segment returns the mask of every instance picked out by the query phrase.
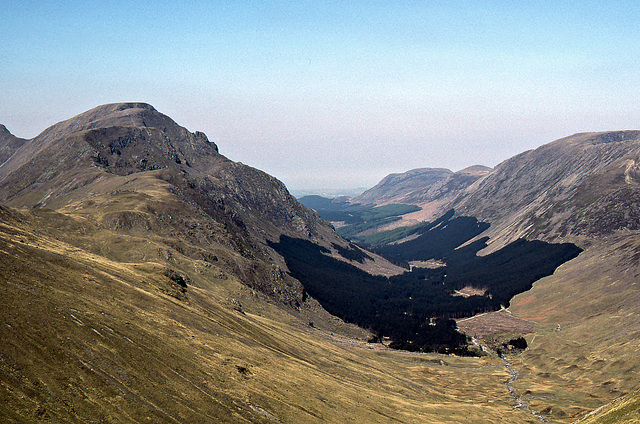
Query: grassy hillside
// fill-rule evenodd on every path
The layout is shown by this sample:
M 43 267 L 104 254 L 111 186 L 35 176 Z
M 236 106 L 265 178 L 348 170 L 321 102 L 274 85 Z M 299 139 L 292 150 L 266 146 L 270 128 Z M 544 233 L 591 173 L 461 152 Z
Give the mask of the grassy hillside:
M 630 424 L 640 422 L 640 390 L 636 390 L 630 394 L 616 400 L 611 403 L 599 408 L 579 422 L 581 424 Z
M 494 358 L 459 358 L 434 355 L 416 355 L 379 349 L 310 326 L 306 322 L 272 305 L 231 276 L 221 275 L 216 267 L 203 267 L 199 261 L 174 252 L 176 273 L 188 270 L 188 280 L 175 279 L 159 261 L 130 258 L 125 263 L 75 246 L 71 241 L 82 238 L 82 221 L 53 212 L 43 212 L 39 215 L 3 209 L 0 215 L 0 287 L 3 303 L 0 313 L 0 415 L 8 422 L 173 422 L 254 422 L 311 423 L 315 422 L 516 423 L 534 422 L 528 414 L 512 409 L 512 401 L 503 386 L 508 374 Z M 119 247 L 130 247 L 136 236 L 103 232 L 100 239 L 101 249 L 114 258 L 120 256 Z M 51 229 L 63 227 L 69 239 L 65 241 Z
M 574 260 L 560 267 L 555 274 L 535 283 L 533 289 L 514 298 L 511 309 L 516 316 L 536 321 L 535 333 L 529 337 L 529 348 L 519 359 L 523 375 L 516 385 L 526 395 L 537 410 L 547 410 L 556 421 L 570 422 L 586 413 L 636 389 L 640 380 L 640 294 L 638 290 L 640 242 L 635 233 L 613 237 L 606 242 L 592 246 Z M 620 422 L 637 422 L 637 415 L 632 419 Z M 601 422 L 593 416 L 588 422 Z

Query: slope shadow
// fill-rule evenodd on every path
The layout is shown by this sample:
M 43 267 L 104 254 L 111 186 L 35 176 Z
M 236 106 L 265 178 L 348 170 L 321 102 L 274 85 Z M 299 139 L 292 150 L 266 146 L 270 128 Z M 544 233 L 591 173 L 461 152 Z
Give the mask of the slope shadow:
M 400 260 L 418 260 L 439 259 L 445 262 L 446 266 L 434 269 L 418 268 L 393 277 L 373 276 L 351 265 L 328 256 L 330 250 L 304 240 L 284 236 L 270 246 L 283 256 L 292 275 L 302 283 L 307 293 L 317 299 L 327 311 L 347 321 L 369 329 L 380 339 L 387 337 L 391 339 L 390 347 L 414 351 L 431 351 L 463 354 L 468 353 L 466 336 L 458 332 L 454 319 L 495 310 L 508 305 L 511 298 L 517 294 L 529 290 L 535 281 L 554 272 L 559 265 L 577 256 L 583 250 L 572 244 L 552 244 L 539 241 L 518 240 L 487 256 L 477 256 L 477 252 L 486 246 L 487 237 L 461 248 L 456 248 L 489 227 L 472 217 L 453 218 L 453 213 L 447 213 L 412 241 L 379 249 L 384 254 Z M 466 287 L 476 287 L 484 295 L 456 296 L 456 291 Z

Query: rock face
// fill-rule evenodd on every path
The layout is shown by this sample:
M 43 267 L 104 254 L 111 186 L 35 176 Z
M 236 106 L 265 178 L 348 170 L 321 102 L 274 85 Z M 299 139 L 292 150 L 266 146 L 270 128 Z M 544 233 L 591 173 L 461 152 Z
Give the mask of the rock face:
M 48 208 L 97 220 L 98 225 L 113 231 L 130 234 L 139 233 L 164 237 L 166 247 L 158 254 L 160 259 L 167 261 L 178 253 L 205 260 L 213 255 L 204 252 L 210 248 L 223 249 L 227 258 L 216 263 L 226 272 L 238 275 L 249 285 L 271 295 L 288 304 L 296 305 L 302 302 L 302 287 L 279 271 L 284 265 L 280 257 L 268 246 L 268 242 L 277 242 L 282 235 L 305 239 L 324 246 L 347 246 L 330 225 L 295 200 L 281 182 L 261 171 L 229 160 L 220 154 L 216 145 L 200 132 L 191 133 L 146 103 L 120 103 L 101 106 L 50 127 L 31 140 L 23 140 L 12 136 L 3 128 L 0 134 L 0 154 L 5 157 L 0 166 L 0 203 L 19 208 Z M 158 189 L 164 192 L 158 200 Z
M 4 125 L 0 125 L 0 164 L 2 164 L 14 154 L 16 150 L 20 148 L 27 140 L 16 137 L 10 133 Z
M 124 176 L 158 170 L 178 188 L 182 189 L 185 196 L 203 208 L 207 204 L 225 205 L 250 222 L 261 220 L 293 232 L 305 233 L 307 237 L 327 231 L 327 225 L 291 197 L 281 182 L 263 172 L 229 160 L 218 153 L 218 148 L 201 132 L 191 133 L 149 105 L 137 103 L 122 103 L 101 106 L 48 128 L 35 138 L 24 142 L 0 168 L 0 202 L 18 207 L 57 206 L 68 202 L 80 186 L 100 177 Z M 43 195 L 42 202 L 34 203 L 29 201 L 35 191 Z M 69 179 L 76 179 L 75 183 L 69 184 Z

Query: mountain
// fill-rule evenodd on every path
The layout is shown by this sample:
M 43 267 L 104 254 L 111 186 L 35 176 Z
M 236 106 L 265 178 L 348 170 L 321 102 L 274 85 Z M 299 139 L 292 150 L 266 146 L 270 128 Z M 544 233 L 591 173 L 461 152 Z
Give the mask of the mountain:
M 492 227 L 487 233 L 499 246 L 522 237 L 554 241 L 569 241 L 587 244 L 593 239 L 609 235 L 622 230 L 640 230 L 638 163 L 640 159 L 640 131 L 616 131 L 615 132 L 581 133 L 552 142 L 541 147 L 518 155 L 499 164 L 489 175 L 478 181 L 449 205 L 462 215 L 471 215 L 491 223 Z
M 445 179 L 451 175 L 452 171 L 442 168 L 420 168 L 401 173 L 390 174 L 381 180 L 376 186 L 353 198 L 353 202 L 368 205 L 379 205 L 387 203 L 404 203 L 398 199 L 409 196 L 412 191 L 418 189 L 422 189 L 426 186 L 432 185 Z
M 308 243 L 332 261 L 386 275 L 403 271 L 371 253 L 366 253 L 336 235 L 332 227 L 290 196 L 283 184 L 267 174 L 223 157 L 204 134 L 189 132 L 145 103 L 121 103 L 102 106 L 50 127 L 33 139 L 22 140 L 3 130 L 0 148 L 6 158 L 0 166 L 0 285 L 3 300 L 0 315 L 0 414 L 6 422 L 342 422 L 457 422 L 461 420 L 527 422 L 527 418 L 513 411 L 501 384 L 506 375 L 493 358 L 415 357 L 365 342 L 370 333 L 329 315 L 290 273 L 284 257 L 273 248 L 287 240 Z M 459 367 L 470 363 L 475 365 L 461 374 Z M 447 380 L 444 394 L 439 386 Z
M 482 236 L 489 236 L 493 245 L 488 251 L 501 247 L 520 238 L 575 242 L 587 244 L 593 239 L 619 231 L 639 229 L 638 190 L 640 171 L 640 131 L 612 131 L 606 132 L 580 133 L 560 139 L 506 160 L 493 169 L 476 166 L 451 174 L 443 170 L 421 169 L 390 175 L 361 196 L 350 200 L 355 203 L 366 201 L 372 204 L 401 203 L 421 206 L 424 211 L 419 219 L 432 220 L 453 207 L 458 215 L 467 215 L 491 223 L 491 228 Z M 404 218 L 406 223 L 412 223 L 419 214 L 412 214 Z M 419 177 L 424 173 L 432 178 L 423 180 Z
M 219 154 L 217 146 L 201 132 L 191 133 L 147 104 L 123 103 L 100 106 L 49 128 L 33 139 L 24 141 L 0 167 L 0 203 L 17 208 L 50 208 L 80 219 L 94 219 L 96 225 L 121 233 L 162 235 L 164 246 L 156 256 L 164 258 L 176 251 L 192 258 L 211 263 L 213 257 L 220 259 L 214 264 L 234 273 L 238 267 L 246 273 L 247 284 L 264 292 L 269 292 L 284 302 L 297 305 L 302 299 L 302 286 L 291 280 L 283 283 L 280 268 L 282 261 L 268 246 L 267 241 L 277 241 L 281 234 L 308 239 L 328 247 L 332 245 L 348 246 L 331 227 L 297 202 L 281 182 L 263 172 L 230 160 Z M 234 252 L 234 258 L 225 258 L 228 249 Z M 222 254 L 211 254 L 212 248 Z
M 424 168 L 411 170 L 404 173 L 391 174 L 381 180 L 378 184 L 361 195 L 351 199 L 352 203 L 377 206 L 392 203 L 418 205 L 423 211 L 403 217 L 404 224 L 436 218 L 446 212 L 448 203 L 459 194 L 477 180 L 491 172 L 491 168 L 479 165 L 475 165 L 456 172 L 440 168 Z
M 488 258 L 520 240 L 542 240 L 553 243 L 572 242 L 585 250 L 578 257 L 561 266 L 551 275 L 537 281 L 530 290 L 515 296 L 508 310 L 514 317 L 507 320 L 499 313 L 459 322 L 465 332 L 481 334 L 490 341 L 497 329 L 508 334 L 512 319 L 527 320 L 531 326 L 528 349 L 514 359 L 520 364 L 520 378 L 514 383 L 515 389 L 532 408 L 553 420 L 563 422 L 575 420 L 588 411 L 636 389 L 640 363 L 635 352 L 640 348 L 640 333 L 638 287 L 638 209 L 640 204 L 637 165 L 640 158 L 640 131 L 612 131 L 575 134 L 520 154 L 503 162 L 440 205 L 438 210 L 449 209 L 456 211 L 453 219 L 472 219 L 486 223 L 487 229 L 465 243 L 469 246 L 485 241 L 489 244 L 478 253 Z M 417 246 L 430 246 L 420 241 L 433 231 L 424 225 L 379 232 L 375 237 L 389 244 L 382 250 L 410 255 Z M 626 415 L 615 415 L 617 422 L 634 422 L 637 418 L 637 409 Z M 637 405 L 637 393 L 620 401 L 624 405 Z M 413 195 L 415 189 L 397 192 L 398 197 Z M 467 293 L 483 293 L 485 288 L 471 287 Z M 598 414 L 593 414 L 588 422 L 598 422 Z M 448 235 L 443 241 L 456 241 Z M 439 228 L 435 219 L 431 225 Z
M 469 214 L 492 223 L 486 234 L 492 241 L 484 254 L 497 250 L 516 239 L 522 238 L 576 243 L 585 249 L 579 257 L 561 266 L 554 274 L 535 283 L 533 289 L 514 298 L 510 310 L 519 317 L 536 322 L 536 331 L 529 349 L 520 357 L 523 372 L 528 375 L 515 386 L 528 394 L 531 405 L 538 411 L 549 410 L 555 420 L 580 415 L 586 406 L 596 408 L 606 402 L 592 402 L 597 398 L 611 401 L 636 389 L 640 363 L 636 358 L 640 345 L 640 293 L 637 282 L 640 271 L 637 260 L 640 250 L 638 244 L 640 189 L 637 179 L 637 164 L 640 157 L 640 131 L 614 131 L 575 134 L 506 160 L 451 204 L 461 216 Z M 610 412 L 587 422 L 636 422 L 638 415 L 637 407 L 617 415 Z M 620 404 L 633 404 L 631 395 Z M 553 397 L 541 401 L 549 392 L 551 386 Z
M 491 168 L 479 165 L 475 165 L 456 172 L 440 168 L 424 168 L 411 170 L 404 173 L 391 174 L 381 180 L 377 185 L 358 196 L 353 198 L 351 202 L 369 205 L 380 205 L 388 203 L 399 203 L 420 205 L 438 201 L 448 200 L 452 195 L 456 194 L 490 172 Z
M 390 178 L 380 192 L 384 206 L 373 199 L 354 214 L 346 200 L 310 200 L 356 217 L 363 226 L 430 204 L 431 219 L 416 226 L 380 233 L 377 242 L 400 261 L 419 258 L 411 273 L 340 237 L 331 225 L 293 198 L 282 183 L 261 171 L 227 159 L 203 133 L 188 131 L 146 103 L 122 103 L 100 106 L 49 128 L 33 139 L 21 139 L 0 128 L 0 334 L 0 414 L 6 422 L 288 422 L 533 423 L 541 416 L 554 422 L 572 422 L 607 404 L 586 419 L 634 422 L 640 345 L 637 187 L 638 131 L 578 134 L 508 159 L 492 170 L 477 167 L 462 171 L 434 170 Z M 442 352 L 477 353 L 471 357 L 390 350 L 389 345 L 417 351 L 432 347 Z M 453 315 L 467 334 L 475 334 L 479 348 L 456 330 Z M 403 199 L 415 206 L 391 204 Z M 490 349 L 502 349 L 504 360 Z
M 19 138 L 10 133 L 4 125 L 0 125 L 0 164 L 2 164 L 14 154 L 16 150 L 20 148 L 27 140 Z

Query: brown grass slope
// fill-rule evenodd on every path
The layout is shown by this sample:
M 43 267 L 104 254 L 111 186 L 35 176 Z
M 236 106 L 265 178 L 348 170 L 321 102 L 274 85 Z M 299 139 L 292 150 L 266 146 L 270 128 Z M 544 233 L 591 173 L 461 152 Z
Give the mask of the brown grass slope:
M 282 184 L 266 174 L 223 158 L 204 135 L 188 133 L 145 104 L 106 105 L 57 125 L 12 149 L 11 157 L 0 168 L 0 196 L 4 202 L 20 209 L 0 207 L 0 341 L 0 417 L 7 422 L 332 422 L 530 422 L 528 414 L 512 410 L 512 401 L 502 385 L 508 376 L 499 362 L 491 358 L 463 359 L 412 355 L 365 347 L 366 332 L 329 316 L 312 298 L 304 298 L 301 285 L 287 274 L 282 261 L 265 243 L 284 234 L 305 238 L 327 246 L 343 242 L 329 225 L 294 201 Z
M 559 422 L 571 422 L 584 414 L 636 389 L 640 380 L 640 288 L 638 284 L 640 276 L 640 239 L 636 233 L 613 236 L 605 241 L 599 241 L 576 258 L 560 267 L 555 274 L 535 283 L 533 289 L 514 298 L 510 309 L 515 316 L 535 321 L 535 332 L 528 336 L 529 348 L 518 358 L 521 377 L 515 385 L 536 410 L 545 412 Z
M 3 301 L 0 313 L 0 414 L 5 422 L 133 422 L 206 423 L 279 422 L 283 423 L 360 422 L 471 423 L 534 422 L 527 414 L 514 410 L 503 385 L 508 376 L 501 365 L 492 358 L 462 359 L 368 349 L 361 345 L 339 343 L 329 333 L 311 327 L 242 285 L 238 278 L 180 253 L 174 253 L 172 273 L 167 273 L 167 264 L 149 258 L 163 244 L 157 239 L 141 239 L 133 232 L 126 234 L 105 228 L 93 229 L 80 217 L 44 210 L 20 211 L 4 208 L 0 209 L 0 289 Z M 191 269 L 186 287 L 175 275 Z M 77 247 L 86 244 L 91 251 Z
M 640 422 L 640 390 L 637 390 L 632 393 L 616 400 L 596 410 L 583 419 L 578 422 L 581 424 L 631 424 Z

